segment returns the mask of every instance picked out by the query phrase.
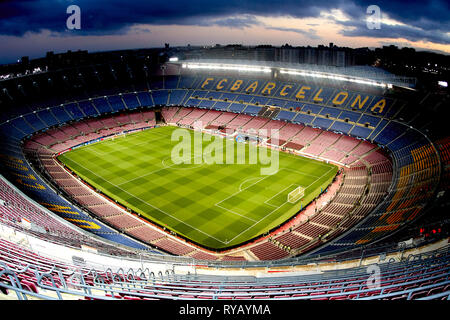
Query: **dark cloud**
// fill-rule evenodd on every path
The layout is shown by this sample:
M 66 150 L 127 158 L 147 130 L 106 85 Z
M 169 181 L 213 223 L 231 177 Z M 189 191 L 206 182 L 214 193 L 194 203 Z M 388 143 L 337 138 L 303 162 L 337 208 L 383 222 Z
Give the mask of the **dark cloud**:
M 382 13 L 386 14 L 391 18 L 414 27 L 426 30 L 444 30 L 448 31 L 450 27 L 450 2 L 446 0 L 415 0 L 395 1 L 383 0 L 379 1 L 367 0 L 358 0 L 355 2 L 365 13 L 365 9 L 370 5 L 375 4 L 379 6 Z M 352 10 L 349 14 L 353 13 L 352 17 L 356 19 L 362 16 L 357 14 L 359 10 Z
M 378 29 L 372 29 L 367 26 L 366 20 L 351 20 L 338 22 L 345 27 L 340 33 L 345 36 L 350 37 L 361 37 L 384 38 L 390 38 L 397 39 L 402 38 L 411 41 L 420 41 L 431 42 L 441 44 L 450 44 L 450 36 L 444 32 L 436 30 L 426 30 L 416 27 L 408 25 L 401 25 L 397 24 L 393 25 L 381 23 Z
M 17 0 L 0 2 L 0 34 L 20 36 L 27 32 L 38 32 L 43 29 L 59 32 L 66 31 L 67 5 L 76 4 L 82 9 L 81 30 L 77 33 L 90 34 L 115 34 L 121 29 L 134 24 L 155 24 L 166 25 L 170 24 L 185 25 L 213 25 L 216 18 L 216 24 L 234 27 L 241 27 L 253 22 L 248 19 L 233 18 L 237 15 L 261 15 L 268 16 L 289 15 L 297 17 L 304 17 L 319 16 L 321 10 L 331 7 L 326 0 L 291 0 L 279 3 L 265 0 L 235 0 L 221 1 L 199 0 L 142 1 L 136 0 L 130 1 L 108 0 L 93 1 L 83 0 L 74 1 L 48 0 Z M 338 7 L 339 0 L 333 7 Z
M 380 29 L 371 29 L 367 27 L 366 21 L 369 16 L 366 12 L 367 7 L 374 2 L 370 0 L 360 0 L 344 7 L 343 10 L 350 19 L 346 21 L 335 21 L 347 28 L 340 32 L 343 36 L 354 37 L 390 38 L 397 39 L 406 39 L 410 41 L 423 41 L 444 44 L 449 44 L 450 38 L 448 34 L 450 27 L 450 2 L 438 0 L 431 0 L 389 1 L 377 1 L 376 5 L 380 8 L 381 15 L 401 23 L 402 24 L 381 24 Z
M 289 32 L 294 32 L 300 34 L 301 34 L 313 40 L 318 40 L 322 38 L 316 34 L 316 30 L 315 30 L 311 28 L 307 30 L 295 28 L 275 27 L 267 26 L 266 29 L 276 30 L 280 31 Z
M 210 20 L 206 19 L 206 23 L 209 25 L 214 25 L 232 28 L 235 28 L 240 29 L 257 25 L 264 25 L 259 21 L 258 21 L 256 17 L 251 15 L 246 15 L 242 17 L 227 17 L 216 19 L 212 19 Z
M 180 20 L 176 21 L 155 22 L 154 24 L 167 25 L 165 24 L 187 25 L 207 27 L 213 26 L 217 26 L 226 27 L 234 29 L 241 29 L 251 27 L 257 25 L 262 25 L 264 24 L 255 17 L 256 16 L 250 15 L 242 15 L 240 16 L 228 16 L 204 17 L 200 18 L 186 17 Z
M 289 16 L 297 18 L 320 17 L 321 12 L 339 9 L 350 19 L 346 22 L 336 21 L 347 27 L 342 33 L 347 36 L 364 36 L 378 38 L 404 38 L 412 41 L 421 40 L 448 44 L 448 38 L 446 34 L 450 28 L 450 2 L 446 0 L 414 0 L 376 1 L 382 12 L 393 19 L 406 24 L 406 26 L 393 26 L 383 25 L 380 30 L 368 30 L 365 24 L 366 9 L 369 5 L 374 4 L 374 0 L 354 0 L 350 1 L 340 0 L 288 0 L 284 1 L 262 0 L 229 0 L 225 1 L 203 0 L 133 0 L 129 1 L 109 0 L 71 0 L 9 0 L 0 2 L 0 34 L 7 35 L 21 36 L 27 32 L 39 32 L 45 29 L 50 30 L 52 34 L 69 35 L 107 35 L 124 34 L 137 24 L 162 25 L 186 25 L 209 26 L 215 25 L 241 29 L 255 25 L 262 25 L 254 16 Z M 81 30 L 71 31 L 66 30 L 66 20 L 68 16 L 65 9 L 73 3 L 81 7 Z M 269 29 L 301 33 L 313 39 L 318 39 L 313 30 L 303 30 L 292 28 L 281 28 L 265 26 Z

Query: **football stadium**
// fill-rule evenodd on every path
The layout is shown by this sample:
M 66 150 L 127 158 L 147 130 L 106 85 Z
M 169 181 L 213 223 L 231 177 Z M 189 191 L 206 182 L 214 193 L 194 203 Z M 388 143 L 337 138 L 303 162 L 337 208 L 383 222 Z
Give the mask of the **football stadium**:
M 91 52 L 84 51 L 61 53 L 1 66 L 0 87 L 0 299 L 17 300 L 365 300 L 448 300 L 450 296 L 450 261 L 447 218 L 450 163 L 450 147 L 445 110 L 449 102 L 446 81 L 433 84 L 406 74 L 395 74 L 373 65 L 325 65 L 321 63 L 295 63 L 279 60 L 228 57 L 230 46 L 217 54 L 217 48 L 166 48 Z M 19 72 L 26 62 L 28 72 Z

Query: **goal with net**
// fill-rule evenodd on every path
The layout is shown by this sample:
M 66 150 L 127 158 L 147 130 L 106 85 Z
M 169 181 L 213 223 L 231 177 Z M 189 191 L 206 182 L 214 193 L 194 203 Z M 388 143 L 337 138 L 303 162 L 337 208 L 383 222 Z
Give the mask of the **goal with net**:
M 295 203 L 301 199 L 304 195 L 305 188 L 301 186 L 299 186 L 288 194 L 288 198 L 287 201 L 291 203 Z

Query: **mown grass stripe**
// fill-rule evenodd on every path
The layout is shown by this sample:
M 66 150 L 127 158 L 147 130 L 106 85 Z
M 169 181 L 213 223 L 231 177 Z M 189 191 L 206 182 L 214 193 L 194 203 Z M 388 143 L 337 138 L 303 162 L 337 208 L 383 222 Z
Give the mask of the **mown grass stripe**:
M 261 165 L 242 164 L 182 165 L 165 167 L 163 159 L 170 159 L 171 149 L 177 142 L 171 141 L 171 133 L 178 128 L 170 127 L 163 127 L 143 131 L 127 136 L 90 145 L 63 154 L 59 159 L 89 183 L 114 199 L 145 217 L 174 231 L 204 246 L 220 249 L 246 241 L 276 226 L 292 216 L 303 206 L 320 193 L 320 189 L 327 186 L 337 171 L 337 167 L 314 160 L 288 154 L 280 153 L 280 171 L 273 176 L 260 176 Z M 296 204 L 283 203 L 285 189 L 292 184 L 309 186 L 304 199 Z

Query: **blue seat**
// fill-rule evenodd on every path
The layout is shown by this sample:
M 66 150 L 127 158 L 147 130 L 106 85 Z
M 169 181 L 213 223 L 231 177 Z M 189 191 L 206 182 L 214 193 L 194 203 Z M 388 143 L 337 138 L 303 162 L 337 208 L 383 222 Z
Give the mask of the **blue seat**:
M 133 94 L 123 94 L 122 97 L 128 109 L 134 109 L 140 106 L 140 105 L 135 95 Z
M 287 120 L 289 121 L 293 119 L 296 115 L 296 114 L 297 113 L 288 111 L 282 110 L 281 110 L 277 116 L 276 115 L 275 119 L 280 120 Z
M 169 97 L 169 105 L 181 105 L 184 98 L 187 92 L 187 90 L 181 90 L 177 89 L 179 90 L 172 90 Z
M 89 100 L 85 100 L 87 101 L 82 101 L 78 103 L 79 106 L 86 116 L 97 116 L 99 115 L 97 111 Z
M 31 113 L 24 116 L 24 119 L 36 130 L 34 131 L 39 131 L 47 127 L 47 125 L 39 119 L 35 113 Z
M 258 113 L 261 109 L 261 107 L 257 106 L 248 105 L 244 110 L 243 112 L 250 115 L 257 115 Z
M 155 90 L 157 91 L 152 91 L 152 95 L 155 105 L 166 105 L 168 101 L 168 91 L 166 90 Z
M 125 107 L 122 100 L 119 96 L 109 96 L 107 98 L 114 112 L 115 111 L 120 111 L 125 109 Z
M 102 98 L 96 98 L 92 100 L 93 103 L 100 114 L 108 113 L 112 112 L 112 110 L 105 98 L 101 97 Z
M 64 106 L 64 107 L 68 114 L 75 120 L 81 119 L 85 117 L 85 116 L 76 103 L 70 103 L 65 105 Z
M 56 117 L 54 116 L 50 110 L 51 109 L 46 109 L 39 111 L 37 114 L 41 120 L 45 122 L 45 124 L 49 127 L 59 124 L 61 124 L 60 123 Z
M 137 95 L 140 102 L 141 106 L 153 106 L 154 104 L 149 93 L 150 92 L 145 91 L 143 92 L 138 92 Z

